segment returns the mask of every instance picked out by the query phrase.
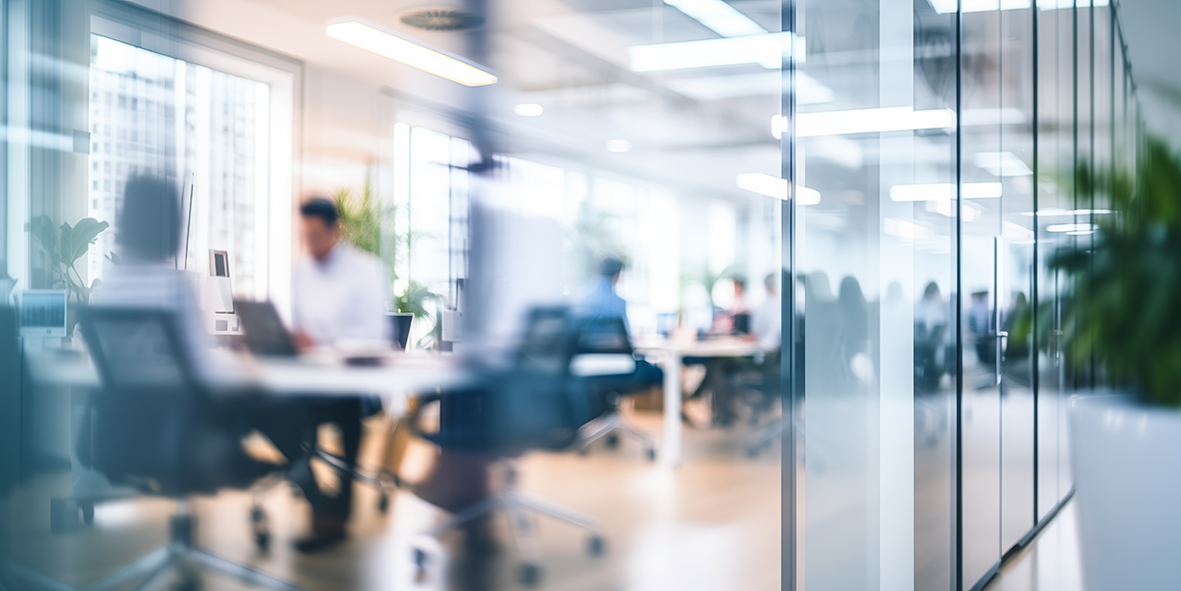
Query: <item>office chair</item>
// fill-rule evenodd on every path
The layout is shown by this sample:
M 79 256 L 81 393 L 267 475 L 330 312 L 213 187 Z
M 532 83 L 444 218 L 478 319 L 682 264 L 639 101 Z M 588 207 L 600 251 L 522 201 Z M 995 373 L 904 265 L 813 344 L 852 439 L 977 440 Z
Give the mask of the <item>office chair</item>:
M 176 511 L 170 521 L 170 544 L 151 553 L 87 588 L 95 591 L 116 588 L 142 577 L 138 590 L 149 588 L 169 571 L 176 570 L 183 576 L 182 588 L 196 588 L 200 582 L 195 571 L 200 567 L 274 590 L 291 591 L 299 588 L 248 566 L 212 554 L 193 546 L 194 522 L 187 499 L 193 495 L 214 493 L 220 488 L 248 488 L 252 479 L 231 468 L 242 455 L 239 441 L 248 428 L 239 422 L 241 405 L 248 403 L 248 396 L 232 394 L 214 397 L 193 370 L 190 353 L 180 337 L 175 314 L 166 311 L 99 307 L 79 308 L 79 325 L 101 378 L 102 390 L 93 399 L 88 457 L 91 465 L 114 483 L 131 485 L 148 494 L 171 497 L 176 500 Z
M 420 404 L 410 419 L 412 429 L 444 450 L 478 452 L 496 457 L 504 464 L 530 450 L 566 450 L 578 439 L 578 430 L 594 418 L 587 380 L 571 374 L 571 361 L 576 351 L 577 332 L 574 319 L 566 308 L 539 308 L 531 311 L 526 335 L 511 369 L 489 372 L 481 383 L 461 390 L 436 393 L 420 398 Z M 533 561 L 536 553 L 531 514 L 541 515 L 589 531 L 588 552 L 595 557 L 604 551 L 604 543 L 595 520 L 571 510 L 518 491 L 514 470 L 509 466 L 506 487 L 459 512 L 423 534 L 431 538 L 473 523 L 500 510 L 508 514 L 518 548 L 528 555 L 518 574 L 520 583 L 527 586 L 537 585 L 542 569 Z M 439 430 L 433 433 L 425 433 L 418 424 L 422 409 L 434 400 L 439 402 Z M 420 544 L 413 552 L 420 575 L 425 573 L 427 553 Z
M 574 446 L 584 455 L 592 444 L 605 439 L 608 447 L 616 447 L 620 433 L 636 440 L 644 447 L 646 457 L 652 462 L 656 456 L 656 441 L 654 437 L 627 424 L 618 410 L 623 396 L 645 390 L 652 382 L 640 374 L 642 366 L 637 364 L 626 328 L 621 318 L 597 318 L 580 321 L 572 372 L 577 376 L 586 377 L 595 395 L 593 401 L 606 405 L 600 414 L 581 428 Z
M 765 356 L 760 364 L 738 373 L 735 377 L 736 387 L 747 395 L 743 398 L 751 408 L 751 421 L 756 424 L 760 415 L 771 412 L 775 401 L 783 398 L 780 359 L 779 352 Z M 759 428 L 746 438 L 744 446 L 746 455 L 751 458 L 757 457 L 770 443 L 783 434 L 783 417 L 777 417 L 774 421 Z

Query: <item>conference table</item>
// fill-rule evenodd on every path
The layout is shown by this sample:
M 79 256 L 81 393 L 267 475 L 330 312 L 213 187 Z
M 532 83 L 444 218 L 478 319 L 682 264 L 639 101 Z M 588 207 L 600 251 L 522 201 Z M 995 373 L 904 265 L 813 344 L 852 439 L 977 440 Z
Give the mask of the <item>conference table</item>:
M 666 338 L 654 336 L 645 336 L 638 339 L 635 348 L 637 352 L 657 356 L 663 371 L 664 427 L 659 457 L 662 463 L 674 467 L 681 466 L 683 454 L 683 430 L 682 426 L 683 404 L 682 371 L 685 357 L 719 358 L 755 356 L 759 351 L 757 343 L 735 337 L 726 337 L 703 340 L 691 340 L 680 338 Z

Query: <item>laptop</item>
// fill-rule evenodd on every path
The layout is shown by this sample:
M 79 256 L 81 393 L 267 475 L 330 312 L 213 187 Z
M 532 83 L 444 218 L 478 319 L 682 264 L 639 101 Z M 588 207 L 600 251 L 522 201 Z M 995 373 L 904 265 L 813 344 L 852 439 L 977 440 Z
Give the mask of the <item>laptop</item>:
M 234 306 L 240 319 L 246 346 L 254 355 L 272 357 L 295 357 L 298 353 L 294 339 L 281 320 L 272 302 L 268 301 L 259 302 L 234 299 Z

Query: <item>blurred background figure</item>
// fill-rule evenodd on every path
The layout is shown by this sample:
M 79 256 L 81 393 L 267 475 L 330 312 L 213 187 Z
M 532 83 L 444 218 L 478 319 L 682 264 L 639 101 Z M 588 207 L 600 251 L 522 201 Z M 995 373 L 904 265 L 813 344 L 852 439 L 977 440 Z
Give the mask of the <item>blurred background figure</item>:
M 933 393 L 939 389 L 939 381 L 946 371 L 946 348 L 949 307 L 942 297 L 938 285 L 932 281 L 926 285 L 922 299 L 915 304 L 915 330 L 914 341 L 915 387 L 916 393 Z

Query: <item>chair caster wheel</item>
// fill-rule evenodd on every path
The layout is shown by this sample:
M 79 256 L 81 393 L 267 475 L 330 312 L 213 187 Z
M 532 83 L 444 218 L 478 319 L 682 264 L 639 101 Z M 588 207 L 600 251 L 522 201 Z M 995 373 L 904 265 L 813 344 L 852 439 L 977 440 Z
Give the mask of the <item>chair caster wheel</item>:
M 656 450 L 650 447 L 646 451 L 646 456 L 649 461 L 656 461 Z
M 531 563 L 525 563 L 520 566 L 518 574 L 518 582 L 524 587 L 529 588 L 533 588 L 539 585 L 541 578 L 541 566 Z
M 588 553 L 593 557 L 599 557 L 603 555 L 605 551 L 605 542 L 603 538 L 599 536 L 591 536 L 588 541 Z
M 383 514 L 387 514 L 389 507 L 389 496 L 386 494 L 382 494 L 379 499 L 378 506 L 378 510 Z
M 257 549 L 263 552 L 267 552 L 269 548 L 271 537 L 268 531 L 257 531 L 254 535 L 254 539 Z
M 89 525 L 93 524 L 95 516 L 95 507 L 91 502 L 81 505 L 82 520 L 85 524 Z
M 605 445 L 609 448 L 613 449 L 619 447 L 619 436 L 616 434 L 610 434 L 605 439 Z

